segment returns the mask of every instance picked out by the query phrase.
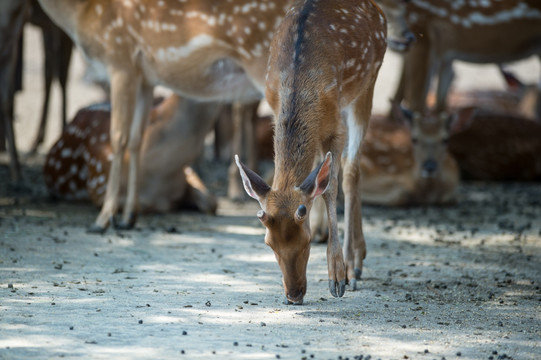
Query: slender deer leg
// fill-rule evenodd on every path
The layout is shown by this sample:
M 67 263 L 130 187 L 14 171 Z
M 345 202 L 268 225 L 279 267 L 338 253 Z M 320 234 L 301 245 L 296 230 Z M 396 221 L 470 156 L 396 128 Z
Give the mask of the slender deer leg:
M 140 87 L 137 95 L 136 106 L 133 120 L 130 131 L 130 136 L 128 144 L 129 160 L 129 172 L 126 202 L 123 213 L 122 223 L 116 225 L 118 228 L 127 229 L 133 228 L 136 219 L 135 212 L 137 208 L 138 196 L 138 183 L 137 179 L 139 174 L 140 154 L 143 132 L 147 122 L 152 105 L 153 97 L 153 87 L 145 84 Z
M 439 66 L 438 75 L 438 82 L 436 92 L 436 100 L 435 109 L 438 113 L 446 109 L 446 98 L 452 81 L 454 77 L 454 72 L 452 66 L 452 61 L 442 60 Z
M 338 228 L 338 224 L 336 206 L 338 190 L 338 177 L 340 169 L 341 159 L 341 155 L 344 143 L 342 134 L 344 129 L 337 130 L 337 137 L 331 142 L 330 150 L 333 154 L 333 163 L 330 183 L 326 192 L 322 196 L 325 201 L 328 218 L 329 228 L 329 237 L 327 247 L 327 257 L 329 280 L 329 289 L 332 295 L 336 297 L 341 297 L 345 293 L 346 277 L 346 267 L 344 261 L 342 250 L 339 239 Z
M 244 136 L 243 132 L 244 128 L 243 123 L 243 112 L 244 105 L 238 102 L 236 102 L 231 105 L 233 129 L 233 138 L 231 143 L 232 153 L 232 157 L 236 154 L 242 153 L 242 143 Z M 242 188 L 239 174 L 234 160 L 232 158 L 228 172 L 228 198 L 232 200 L 238 201 L 243 199 L 244 193 Z
M 111 68 L 110 72 L 111 84 L 112 115 L 111 117 L 110 138 L 113 157 L 111 165 L 104 203 L 96 221 L 88 232 L 97 233 L 103 233 L 118 209 L 122 171 L 122 167 L 123 157 L 128 143 L 137 94 L 141 81 L 140 77 L 133 74 L 133 72 Z
M 357 289 L 357 280 L 360 280 L 362 269 L 363 261 L 366 256 L 366 245 L 362 228 L 361 193 L 361 145 L 367 129 L 370 117 L 373 92 L 373 86 L 367 90 L 366 96 L 359 97 L 355 103 L 349 108 L 347 113 L 348 135 L 348 142 L 343 161 L 343 185 L 345 208 L 345 222 L 346 226 L 344 238 L 343 252 L 346 264 L 347 279 L 353 291 Z

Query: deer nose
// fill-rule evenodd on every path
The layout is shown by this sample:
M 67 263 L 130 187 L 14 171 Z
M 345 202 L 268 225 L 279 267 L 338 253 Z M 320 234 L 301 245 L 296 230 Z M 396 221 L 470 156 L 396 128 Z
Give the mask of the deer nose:
M 422 169 L 423 175 L 424 177 L 428 177 L 432 176 L 435 172 L 437 170 L 438 166 L 437 162 L 433 159 L 428 159 L 423 162 Z
M 286 294 L 286 298 L 284 302 L 285 305 L 291 305 L 289 304 L 298 305 L 302 305 L 303 303 L 303 299 L 304 293 L 302 289 L 290 291 Z
M 414 33 L 409 30 L 404 30 L 406 31 L 403 31 L 402 35 L 406 40 L 407 44 L 409 44 L 413 43 L 416 39 Z

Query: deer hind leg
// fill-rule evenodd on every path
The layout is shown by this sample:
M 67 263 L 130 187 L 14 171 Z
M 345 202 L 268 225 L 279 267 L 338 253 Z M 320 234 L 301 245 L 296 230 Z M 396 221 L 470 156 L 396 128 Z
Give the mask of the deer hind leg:
M 148 85 L 142 84 L 138 90 L 134 116 L 130 131 L 129 141 L 127 147 L 129 155 L 129 168 L 126 203 L 123 210 L 122 222 L 117 224 L 117 228 L 126 229 L 131 229 L 135 225 L 137 205 L 139 199 L 138 184 L 138 179 L 140 164 L 140 152 L 142 141 L 143 133 L 147 123 L 153 100 L 153 87 Z
M 137 94 L 141 81 L 140 76 L 134 76 L 133 72 L 125 70 L 118 70 L 114 68 L 110 70 L 112 110 L 111 114 L 110 137 L 113 158 L 111 164 L 107 186 L 103 205 L 99 214 L 94 224 L 87 230 L 92 233 L 103 233 L 118 210 L 121 184 L 123 158 L 125 153 L 129 138 L 131 126 L 133 118 Z
M 360 280 L 362 272 L 363 261 L 366 256 L 366 246 L 362 226 L 361 195 L 361 146 L 368 124 L 371 111 L 373 86 L 366 94 L 358 98 L 355 103 L 348 108 L 346 122 L 348 126 L 348 139 L 347 146 L 344 150 L 342 165 L 343 174 L 342 185 L 344 193 L 345 217 L 345 229 L 343 250 L 346 266 L 347 280 L 352 290 L 357 290 L 357 280 Z

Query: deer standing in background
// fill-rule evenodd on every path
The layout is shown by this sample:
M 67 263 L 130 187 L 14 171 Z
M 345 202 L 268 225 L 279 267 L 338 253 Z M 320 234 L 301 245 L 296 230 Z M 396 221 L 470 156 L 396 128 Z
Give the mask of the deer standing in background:
M 209 0 L 114 1 L 96 0 L 73 1 L 69 0 L 38 0 L 46 12 L 65 31 L 88 58 L 105 66 L 108 70 L 111 81 L 112 114 L 111 123 L 111 141 L 113 157 L 104 203 L 94 225 L 89 230 L 93 232 L 102 233 L 118 210 L 123 158 L 126 148 L 130 155 L 126 203 L 123 212 L 122 221 L 116 225 L 121 228 L 132 228 L 135 222 L 141 138 L 152 102 L 153 87 L 158 84 L 165 85 L 180 94 L 202 100 L 236 101 L 247 102 L 261 98 L 264 86 L 264 74 L 268 57 L 268 48 L 276 27 L 280 22 L 289 4 L 290 0 L 279 0 L 255 2 L 250 0 L 217 1 Z
M 20 184 L 22 179 L 20 166 L 18 158 L 17 150 L 13 125 L 15 82 L 15 78 L 17 59 L 19 54 L 20 38 L 24 24 L 29 12 L 29 5 L 27 1 L 22 0 L 20 1 L 1 1 L 0 4 L 0 123 L 5 133 L 1 132 L 1 135 L 6 137 L 10 159 L 10 173 L 12 181 L 16 184 Z
M 149 125 L 142 136 L 141 169 L 139 179 L 139 211 L 148 212 L 167 212 L 183 207 L 194 207 L 204 213 L 215 213 L 217 205 L 216 199 L 208 191 L 196 174 L 189 166 L 199 157 L 203 150 L 205 136 L 213 126 L 223 106 L 217 103 L 202 103 L 172 95 L 152 109 Z M 112 159 L 112 151 L 109 139 L 109 131 L 111 116 L 111 104 L 105 103 L 87 107 L 78 111 L 75 117 L 48 153 L 44 167 L 44 177 L 47 188 L 53 196 L 70 200 L 83 200 L 90 199 L 96 206 L 102 206 Z M 127 184 L 123 181 L 121 194 L 125 194 L 125 188 Z M 120 201 L 121 207 L 125 202 L 125 197 L 121 196 Z
M 404 55 L 404 62 L 399 86 L 395 96 L 396 101 L 404 100 L 413 111 L 423 111 L 426 105 L 427 96 L 433 74 L 437 75 L 435 108 L 437 112 L 444 109 L 447 93 L 453 78 L 452 61 L 457 60 L 480 64 L 513 62 L 534 55 L 541 56 L 541 2 L 536 0 L 472 1 L 438 0 L 385 1 L 386 11 L 391 12 L 402 8 L 406 20 L 417 39 Z
M 302 304 L 306 289 L 306 268 L 310 251 L 311 236 L 309 216 L 314 199 L 321 195 L 326 203 L 330 233 L 327 250 L 327 257 L 330 293 L 334 296 L 343 296 L 347 282 L 354 290 L 361 275 L 363 260 L 366 255 L 366 246 L 362 229 L 361 208 L 361 181 L 360 166 L 361 146 L 370 118 L 374 85 L 386 50 L 386 19 L 372 0 L 355 1 L 345 0 L 326 1 L 320 0 L 298 1 L 294 2 L 275 34 L 271 47 L 267 71 L 266 96 L 275 116 L 275 176 L 271 187 L 259 176 L 236 159 L 246 192 L 260 203 L 261 208 L 257 216 L 266 228 L 265 243 L 273 249 L 282 273 L 287 304 Z M 343 189 L 345 197 L 345 230 L 343 251 L 338 238 L 336 203 L 338 188 L 338 174 L 341 163 L 343 171 Z M 324 161 L 311 170 L 320 156 L 324 157 Z

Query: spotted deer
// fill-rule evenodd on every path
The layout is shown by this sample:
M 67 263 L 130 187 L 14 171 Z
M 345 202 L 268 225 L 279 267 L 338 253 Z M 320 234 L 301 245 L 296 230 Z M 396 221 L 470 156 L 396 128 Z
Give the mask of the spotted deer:
M 454 204 L 457 199 L 457 191 L 459 183 L 459 173 L 457 163 L 447 150 L 447 144 L 450 134 L 451 117 L 441 114 L 437 116 L 433 113 L 424 114 L 403 112 L 398 110 L 394 103 L 394 120 L 383 118 L 372 119 L 363 146 L 363 155 L 361 159 L 361 169 L 363 181 L 362 188 L 363 201 L 368 204 L 387 206 L 444 205 Z
M 458 110 L 453 124 L 448 146 L 449 151 L 456 160 L 460 168 L 461 174 L 464 178 L 472 180 L 495 181 L 540 181 L 541 177 L 541 124 L 528 118 L 512 114 L 498 113 L 485 109 L 470 107 Z
M 409 28 L 416 36 L 416 40 L 405 54 L 400 83 L 395 95 L 397 101 L 404 100 L 413 111 L 423 111 L 433 76 L 437 76 L 435 107 L 436 111 L 444 110 L 448 91 L 453 78 L 452 61 L 457 60 L 480 64 L 489 63 L 504 63 L 519 60 L 534 55 L 541 56 L 541 2 L 534 0 L 494 0 L 472 1 L 440 0 L 394 0 L 385 2 L 387 12 L 402 10 Z
M 126 149 L 130 155 L 127 185 L 127 197 L 121 221 L 116 224 L 121 228 L 130 228 L 135 224 L 141 137 L 151 106 L 153 89 L 156 84 L 163 85 L 182 95 L 202 100 L 209 100 L 249 102 L 261 98 L 264 90 L 265 71 L 268 60 L 268 48 L 276 27 L 280 23 L 291 0 L 270 0 L 266 1 L 238 0 L 225 1 L 203 0 L 162 0 L 158 1 L 142 0 L 109 1 L 103 0 L 39 0 L 46 13 L 68 34 L 87 58 L 106 67 L 111 81 L 111 97 L 112 105 L 110 137 L 113 158 L 103 206 L 90 232 L 103 233 L 119 208 L 119 197 L 123 171 L 123 155 Z
M 267 71 L 266 96 L 275 117 L 275 173 L 271 188 L 261 177 L 237 160 L 246 193 L 259 202 L 261 208 L 257 216 L 266 229 L 265 242 L 274 252 L 282 273 L 287 304 L 302 304 L 307 285 L 306 268 L 310 252 L 311 237 L 309 216 L 315 198 L 321 195 L 326 203 L 330 234 L 327 249 L 329 287 L 332 295 L 338 297 L 344 295 L 346 282 L 355 290 L 361 273 L 366 247 L 362 229 L 360 192 L 361 180 L 359 167 L 362 141 L 370 118 L 374 85 L 386 48 L 386 19 L 377 5 L 371 0 L 351 1 L 296 0 L 276 32 L 271 47 Z M 340 164 L 343 171 L 343 188 L 345 199 L 345 230 L 343 251 L 338 236 L 336 205 Z M 325 159 L 313 169 L 314 163 L 321 158 Z
M 222 105 L 215 103 L 208 104 L 184 99 L 176 95 L 171 95 L 153 108 L 150 115 L 149 125 L 142 136 L 141 161 L 141 168 L 139 176 L 138 210 L 144 212 L 166 212 L 185 207 L 194 207 L 203 213 L 215 213 L 217 205 L 216 199 L 211 195 L 197 175 L 189 166 L 199 157 L 203 150 L 205 136 L 213 126 Z M 47 188 L 54 197 L 70 200 L 90 200 L 99 207 L 103 204 L 113 154 L 109 139 L 109 130 L 111 119 L 111 107 L 109 103 L 91 105 L 80 110 L 68 125 L 58 141 L 54 144 L 47 155 L 44 166 L 44 177 Z M 127 184 L 123 181 L 120 201 L 121 207 L 125 202 L 125 189 Z

